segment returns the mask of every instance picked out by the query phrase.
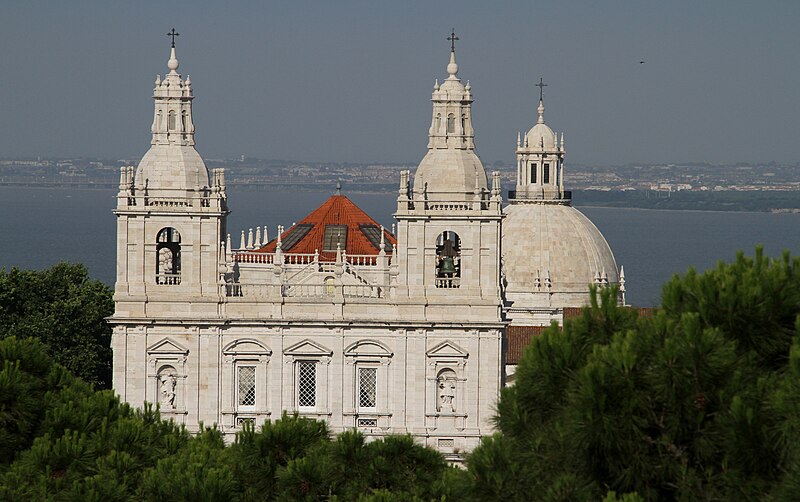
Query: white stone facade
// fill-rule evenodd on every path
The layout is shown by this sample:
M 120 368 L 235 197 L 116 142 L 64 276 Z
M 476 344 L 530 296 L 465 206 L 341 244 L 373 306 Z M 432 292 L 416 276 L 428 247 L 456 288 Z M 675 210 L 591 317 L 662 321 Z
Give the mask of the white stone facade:
M 472 89 L 459 80 L 453 51 L 444 84 L 435 86 L 428 151 L 412 181 L 411 172 L 402 171 L 397 199 L 397 246 L 387 253 L 381 232 L 380 253 L 356 256 L 339 247 L 333 259 L 281 250 L 281 229 L 273 252 L 254 251 L 253 236 L 243 237 L 240 249 L 232 249 L 226 226 L 228 203 L 223 170 L 208 171 L 194 147 L 191 82 L 177 74 L 178 62 L 173 48 L 166 78 L 156 80 L 152 145 L 137 169 L 122 168 L 117 208 L 118 260 L 113 323 L 114 387 L 122 399 L 135 405 L 159 402 L 162 414 L 198 431 L 199 424 L 217 424 L 230 439 L 245 421 L 261 422 L 278 417 L 285 411 L 326 420 L 335 432 L 356 428 L 371 436 L 406 432 L 456 460 L 493 430 L 492 419 L 500 390 L 505 383 L 505 332 L 512 313 L 503 287 L 518 283 L 502 277 L 501 255 L 505 257 L 505 270 L 530 276 L 527 263 L 510 263 L 526 252 L 501 253 L 502 246 L 520 244 L 503 236 L 504 216 L 498 173 L 492 175 L 491 186 L 475 149 L 471 117 Z M 576 306 L 586 303 L 576 286 Z M 585 255 L 576 254 L 568 259 L 585 260 Z M 547 194 L 564 192 L 556 187 Z

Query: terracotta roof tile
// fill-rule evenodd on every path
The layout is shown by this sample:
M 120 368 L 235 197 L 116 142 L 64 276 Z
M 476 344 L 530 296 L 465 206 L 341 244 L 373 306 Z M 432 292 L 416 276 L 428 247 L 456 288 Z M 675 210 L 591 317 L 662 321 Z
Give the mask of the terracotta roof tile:
M 312 254 L 316 251 L 320 251 L 320 260 L 329 261 L 335 259 L 335 252 L 325 252 L 323 246 L 324 230 L 326 225 L 347 225 L 346 244 L 343 250 L 349 255 L 378 255 L 380 251 L 378 245 L 374 245 L 360 227 L 372 225 L 380 229 L 380 225 L 344 195 L 333 195 L 321 205 L 302 220 L 285 231 L 281 236 L 283 242 L 295 227 L 303 225 L 312 225 L 310 229 L 295 243 L 289 248 L 282 246 L 282 252 L 289 254 Z M 275 252 L 278 240 L 274 239 L 255 252 L 271 253 Z M 396 238 L 384 229 L 385 242 L 388 248 L 386 253 L 391 255 L 391 246 L 396 244 Z
M 506 334 L 508 343 L 506 355 L 506 364 L 518 364 L 524 350 L 531 342 L 532 338 L 541 334 L 541 333 L 550 326 L 520 326 L 508 325 Z

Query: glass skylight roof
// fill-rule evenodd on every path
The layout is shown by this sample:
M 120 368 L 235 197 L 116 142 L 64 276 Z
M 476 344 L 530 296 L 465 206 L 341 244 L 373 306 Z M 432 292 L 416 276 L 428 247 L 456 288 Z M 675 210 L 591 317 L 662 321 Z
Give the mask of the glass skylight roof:
M 313 224 L 297 224 L 291 229 L 282 242 L 282 251 L 288 251 L 295 245 L 304 237 L 308 234 L 309 231 L 313 228 Z

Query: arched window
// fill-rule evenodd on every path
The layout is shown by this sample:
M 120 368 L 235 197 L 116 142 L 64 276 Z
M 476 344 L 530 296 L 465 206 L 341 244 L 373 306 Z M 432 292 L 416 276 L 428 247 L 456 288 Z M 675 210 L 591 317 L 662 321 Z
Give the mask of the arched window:
M 168 130 L 173 132 L 176 128 L 176 115 L 175 111 L 169 111 L 168 116 Z
M 161 132 L 162 128 L 162 112 L 160 109 L 157 113 L 156 124 L 156 132 Z
M 464 114 L 462 114 L 461 119 L 461 133 L 466 135 L 466 115 Z
M 531 183 L 536 183 L 537 181 L 537 167 L 536 163 L 531 163 L 530 166 L 530 177 Z
M 335 278 L 332 276 L 328 276 L 324 278 L 325 292 L 325 296 L 334 296 L 335 292 Z
M 188 126 L 187 128 L 188 120 L 188 115 L 186 111 L 182 111 L 181 118 L 182 132 L 188 132 Z
M 435 127 L 434 131 L 435 133 L 439 133 L 441 130 L 441 114 L 437 114 L 435 120 Z
M 156 283 L 166 285 L 175 285 L 180 284 L 181 256 L 181 237 L 179 232 L 175 229 L 171 227 L 167 227 L 160 230 L 157 235 L 156 244 Z
M 550 182 L 550 164 L 548 163 L 544 163 L 543 170 L 543 183 L 545 184 L 549 184 Z
M 438 288 L 458 288 L 460 285 L 461 263 L 461 244 L 459 236 L 454 231 L 444 231 L 438 237 L 436 243 L 436 269 L 435 286 Z
M 447 118 L 447 133 L 454 133 L 455 131 L 455 117 L 453 114 L 449 114 Z

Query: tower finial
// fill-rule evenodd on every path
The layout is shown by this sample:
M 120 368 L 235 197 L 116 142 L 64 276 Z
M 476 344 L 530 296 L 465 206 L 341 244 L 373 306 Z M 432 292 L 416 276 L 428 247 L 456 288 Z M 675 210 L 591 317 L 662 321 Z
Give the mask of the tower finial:
M 167 36 L 171 37 L 171 46 L 174 50 L 175 46 L 175 37 L 179 36 L 180 34 L 176 31 L 174 27 L 173 27 L 170 32 L 167 33 Z
M 447 67 L 447 71 L 449 75 L 449 80 L 457 79 L 458 67 L 455 57 L 455 41 L 460 39 L 455 34 L 454 29 L 453 29 L 450 36 L 446 39 L 451 42 L 451 50 L 450 59 L 449 63 Z
M 451 42 L 451 53 L 455 53 L 455 41 L 459 40 L 459 37 L 457 37 L 453 28 L 451 31 L 451 35 L 446 39 Z
M 543 79 L 544 78 L 540 77 L 540 82 L 537 84 L 534 85 L 540 88 L 540 97 L 539 101 L 542 102 L 543 102 L 543 87 L 545 87 L 549 85 L 544 83 L 543 84 Z

